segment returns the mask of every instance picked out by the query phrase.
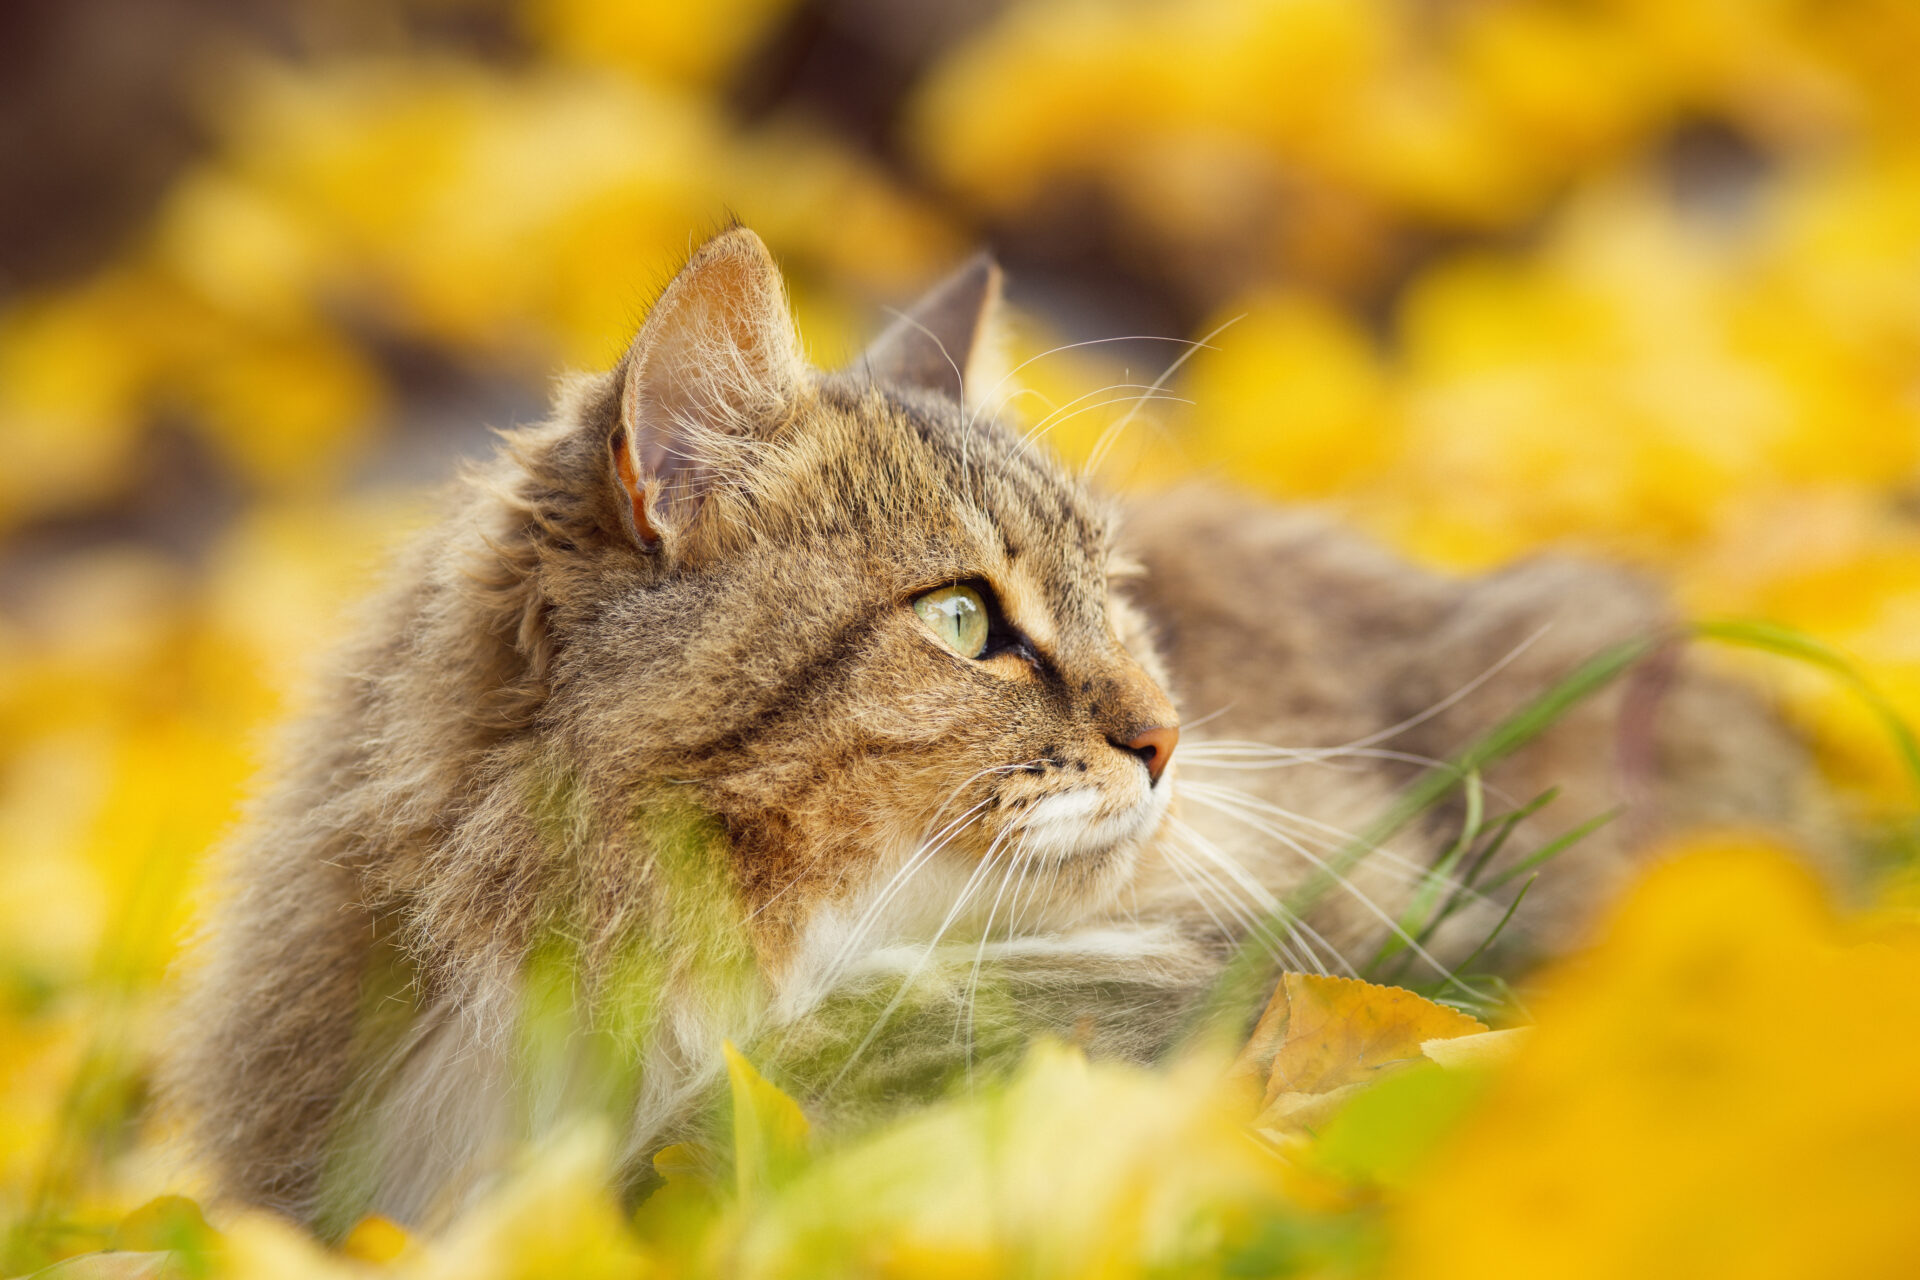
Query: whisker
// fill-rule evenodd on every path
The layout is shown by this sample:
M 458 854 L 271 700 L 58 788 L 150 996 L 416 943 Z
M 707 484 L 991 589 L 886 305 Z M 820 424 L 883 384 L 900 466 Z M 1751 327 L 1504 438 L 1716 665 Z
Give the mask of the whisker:
M 1230 702 L 1212 711 L 1194 719 L 1183 721 L 1181 727 L 1183 732 L 1189 732 L 1216 719 L 1230 711 L 1238 703 Z
M 1207 899 L 1201 895 L 1191 875 L 1195 865 L 1193 859 L 1184 851 L 1169 845 L 1162 848 L 1169 858 L 1168 865 L 1188 888 L 1190 894 L 1213 921 L 1223 941 L 1232 944 L 1239 935 L 1222 921 Z M 1282 957 L 1269 951 L 1272 958 L 1279 962 L 1284 962 Z
M 968 906 L 977 883 L 984 880 L 1008 834 L 1003 831 L 989 847 L 986 855 L 969 878 L 946 917 L 923 948 L 920 958 L 909 973 L 903 978 L 863 1039 L 848 1056 L 829 1086 L 836 1087 L 857 1060 L 879 1035 L 933 958 L 943 936 Z
M 1108 427 L 1096 441 L 1083 468 L 1083 475 L 1090 475 L 1097 471 L 1113 445 L 1138 413 L 1140 407 L 1147 399 L 1156 398 L 1168 380 L 1200 349 L 1210 349 L 1211 340 L 1246 316 L 1242 313 L 1222 323 L 1182 353 L 1168 365 L 1122 418 Z
M 1215 860 L 1210 857 L 1203 860 L 1191 849 L 1184 849 L 1174 844 L 1164 846 L 1165 851 L 1178 859 L 1188 874 L 1211 891 L 1215 898 L 1240 925 L 1243 933 L 1255 937 L 1274 960 L 1292 968 L 1319 968 L 1318 960 L 1309 947 L 1302 947 L 1302 952 L 1296 952 L 1292 944 L 1300 941 L 1289 928 L 1283 937 L 1275 934 L 1249 904 L 1242 902 L 1233 892 L 1231 883 L 1223 883 L 1217 874 Z M 1269 918 L 1278 913 L 1268 912 Z
M 975 773 L 957 786 L 934 812 L 932 821 L 938 821 L 940 815 L 968 784 L 987 774 L 1027 766 L 1023 764 L 1011 766 L 994 766 Z M 809 865 L 778 889 L 748 915 L 748 920 L 752 920 L 801 880 L 818 860 L 820 855 L 817 850 L 814 858 L 810 860 Z M 941 848 L 945 845 L 946 828 L 942 832 L 929 836 L 915 853 L 911 855 L 901 870 L 895 873 L 896 878 L 903 874 L 911 874 L 906 870 L 927 851 L 927 845 L 935 841 L 941 841 Z M 989 801 L 990 797 L 981 801 L 961 815 L 957 822 L 978 812 Z M 957 836 L 960 832 L 954 831 L 952 836 Z M 938 853 L 937 847 L 931 852 Z M 947 841 L 953 837 L 947 836 Z
M 999 392 L 1004 385 L 1028 366 L 1052 355 L 1080 348 L 1133 341 L 1153 341 L 1174 343 L 1196 348 L 1201 344 L 1188 339 L 1156 335 L 1135 334 L 1091 339 L 1058 345 L 1029 357 L 1005 372 L 977 401 L 967 420 L 969 431 L 977 424 L 980 414 Z
M 1344 745 L 1348 749 L 1375 745 L 1426 722 L 1443 713 L 1476 691 L 1517 659 L 1551 630 L 1552 624 L 1547 623 L 1536 629 L 1485 670 L 1454 692 L 1421 712 L 1375 733 Z
M 1375 747 L 1354 749 L 1332 748 L 1281 748 L 1259 743 L 1235 740 L 1213 740 L 1182 745 L 1182 757 L 1187 767 L 1252 772 L 1304 764 L 1349 771 L 1360 767 L 1343 763 L 1347 760 L 1380 760 L 1417 765 L 1434 770 L 1455 770 L 1454 761 L 1419 754 Z M 1486 792 L 1505 803 L 1517 806 L 1517 799 L 1505 790 L 1482 783 Z
M 1080 402 L 1108 391 L 1139 389 L 1136 384 L 1119 383 L 1106 386 L 1085 394 L 1054 410 L 1027 432 L 1021 441 L 1023 450 L 1032 450 L 1046 433 L 1065 422 L 1088 412 L 1131 401 L 1136 406 L 1144 400 L 1188 404 L 1194 403 L 1182 397 L 1146 390 L 1136 396 L 1121 396 L 1085 404 Z
M 1182 757 L 1258 763 L 1264 767 L 1283 767 L 1289 765 L 1352 756 L 1395 759 L 1442 768 L 1449 762 L 1439 758 L 1378 747 L 1281 747 L 1249 740 L 1225 739 L 1206 739 L 1182 745 Z
M 1187 743 L 1182 749 L 1182 760 L 1205 760 L 1209 754 L 1262 753 L 1290 760 L 1309 762 L 1361 753 L 1438 716 L 1478 690 L 1540 640 L 1552 628 L 1550 623 L 1539 627 L 1492 664 L 1453 692 L 1421 711 L 1394 724 L 1344 743 L 1327 747 L 1285 748 L 1241 740 L 1219 740 Z M 1397 759 L 1438 768 L 1450 768 L 1451 762 L 1407 753 L 1374 758 Z M 1230 709 L 1230 704 L 1200 720 L 1190 722 L 1185 727 L 1188 731 Z
M 1029 839 L 1023 832 L 1002 874 L 1001 884 L 981 932 L 970 975 L 961 1002 L 955 1028 L 956 1038 L 964 1028 L 965 1036 L 963 1056 L 971 1081 L 975 1024 L 979 978 L 986 951 L 992 936 L 992 923 L 1002 897 L 1026 853 Z
M 1110 384 L 1085 392 L 1062 404 L 1052 406 L 1048 413 L 1029 427 L 1023 435 L 1023 443 L 1044 432 L 1051 420 L 1093 398 L 1110 391 L 1145 391 L 1149 389 L 1147 384 L 1120 382 Z M 1118 403 L 1131 397 L 1121 397 L 1108 403 Z
M 1245 935 L 1255 938 L 1273 961 L 1285 968 L 1300 969 L 1312 967 L 1301 959 L 1287 944 L 1249 914 L 1207 871 L 1188 851 L 1169 845 L 1162 848 L 1169 857 L 1168 865 L 1187 887 L 1190 894 L 1211 919 L 1225 941 L 1232 945 Z M 1216 902 L 1241 926 L 1237 930 L 1228 926 L 1213 908 Z
M 1305 951 L 1318 962 L 1318 955 L 1313 946 L 1314 942 L 1327 952 L 1349 976 L 1358 977 L 1358 973 L 1340 950 L 1296 913 L 1286 909 L 1284 903 L 1274 898 L 1269 891 L 1265 899 L 1272 903 L 1270 913 L 1284 913 L 1288 935 L 1297 939 Z M 1193 840 L 1213 850 L 1222 859 L 1229 857 L 1196 829 L 1189 827 L 1187 831 Z
M 1186 780 L 1181 784 L 1181 793 L 1205 804 L 1210 795 L 1214 800 L 1240 806 L 1274 819 L 1296 823 L 1324 833 L 1323 848 L 1349 845 L 1360 841 L 1360 836 L 1338 827 L 1283 808 L 1234 788 Z M 1396 880 L 1407 885 L 1428 881 L 1433 875 L 1433 867 L 1398 853 L 1382 844 L 1374 843 L 1367 846 L 1368 854 L 1384 863 Z M 1452 891 L 1485 901 L 1491 901 L 1464 882 L 1443 877 L 1435 882 Z
M 1355 884 L 1326 861 L 1313 854 L 1306 846 L 1271 823 L 1239 811 L 1232 803 L 1194 794 L 1196 801 L 1284 843 L 1347 891 L 1371 914 L 1378 918 L 1404 946 L 1450 984 L 1465 988 L 1452 971 L 1433 956 L 1388 913 Z
M 1287 924 L 1287 936 L 1298 943 L 1308 962 L 1305 967 L 1324 973 L 1325 967 L 1312 946 L 1299 937 L 1294 928 L 1297 918 L 1285 908 L 1283 903 L 1216 845 L 1195 829 L 1178 819 L 1172 819 L 1171 828 L 1188 842 L 1191 852 L 1198 855 L 1214 866 L 1247 895 L 1252 905 L 1260 910 L 1266 919 L 1283 918 Z M 1250 928 L 1260 930 L 1264 925 L 1249 920 Z M 1346 964 L 1336 949 L 1331 949 L 1337 959 Z
M 985 797 L 934 836 L 930 837 L 889 879 L 852 929 L 827 972 L 830 980 L 842 972 L 860 946 L 866 942 L 867 932 L 878 917 L 905 886 L 913 875 L 977 820 L 979 812 L 991 802 L 991 797 Z

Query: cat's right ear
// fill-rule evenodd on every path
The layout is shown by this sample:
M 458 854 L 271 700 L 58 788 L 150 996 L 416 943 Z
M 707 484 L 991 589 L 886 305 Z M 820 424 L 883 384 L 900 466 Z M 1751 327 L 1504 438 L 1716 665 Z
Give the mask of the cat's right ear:
M 940 393 L 970 408 L 987 389 L 988 373 L 997 358 L 994 324 L 1002 293 L 1002 272 L 990 253 L 983 250 L 956 269 L 884 330 L 855 365 L 878 384 Z
M 806 365 L 779 270 L 762 240 L 747 228 L 733 227 L 710 240 L 693 255 L 654 305 L 624 361 L 618 425 L 609 439 L 610 460 L 622 493 L 629 532 L 648 549 L 695 518 L 709 488 L 739 455 L 738 445 L 784 419 L 806 375 Z

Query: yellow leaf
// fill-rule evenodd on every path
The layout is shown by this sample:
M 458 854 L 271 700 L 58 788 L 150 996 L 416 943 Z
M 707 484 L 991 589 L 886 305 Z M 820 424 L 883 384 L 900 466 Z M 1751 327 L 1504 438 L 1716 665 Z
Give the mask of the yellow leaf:
M 1382 1069 L 1422 1057 L 1423 1044 L 1487 1031 L 1479 1021 L 1403 989 L 1372 984 L 1355 979 L 1287 973 L 1236 1066 L 1243 1075 L 1270 1057 L 1265 1097 L 1268 1112 L 1259 1123 L 1269 1127 L 1288 1115 L 1306 1115 L 1304 1098 L 1286 1101 L 1288 1095 L 1322 1095 L 1374 1080 Z
M 163 1195 L 145 1203 L 126 1216 L 115 1229 L 111 1242 L 115 1250 L 138 1251 L 160 1251 L 177 1249 L 186 1244 L 205 1242 L 212 1234 L 198 1206 L 193 1200 L 179 1195 Z
M 1835 921 L 1811 877 L 1779 852 L 1754 842 L 1704 841 L 1659 864 L 1620 908 L 1600 944 L 1548 975 L 1529 1044 L 1425 1174 L 1400 1211 L 1396 1275 L 1430 1277 L 1518 1274 L 1578 1277 L 1735 1275 L 1750 1277 L 1909 1275 L 1920 1252 L 1920 1090 L 1920 937 L 1895 929 L 1857 941 Z
M 809 1125 L 795 1100 L 763 1077 L 730 1042 L 724 1045 L 733 1110 L 733 1134 L 737 1186 L 743 1198 L 785 1182 L 802 1164 L 807 1154 Z
M 340 1246 L 341 1252 L 351 1257 L 378 1264 L 392 1262 L 407 1250 L 411 1242 L 407 1231 L 389 1218 L 376 1214 L 366 1217 L 354 1226 Z
M 1295 1091 L 1281 1092 L 1271 1098 L 1256 1120 L 1254 1127 L 1278 1135 L 1290 1130 L 1317 1130 L 1347 1103 L 1370 1086 L 1372 1081 L 1349 1084 L 1324 1092 L 1314 1093 Z
M 1510 1061 L 1529 1037 L 1531 1028 L 1520 1027 L 1430 1040 L 1421 1043 L 1420 1049 L 1426 1057 L 1448 1070 L 1489 1068 L 1501 1066 Z

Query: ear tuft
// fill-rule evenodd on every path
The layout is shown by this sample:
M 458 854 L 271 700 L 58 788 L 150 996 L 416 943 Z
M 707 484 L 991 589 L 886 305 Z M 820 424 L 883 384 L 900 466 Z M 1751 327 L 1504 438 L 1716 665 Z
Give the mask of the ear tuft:
M 723 462 L 727 444 L 752 438 L 780 422 L 804 380 L 806 367 L 778 268 L 762 240 L 747 228 L 735 227 L 715 236 L 698 250 L 660 296 L 629 351 L 622 385 L 619 428 L 610 441 L 615 475 L 631 502 L 634 535 L 645 545 L 657 541 L 663 529 L 682 525 L 693 516 Z
M 939 393 L 967 405 L 988 389 L 979 385 L 992 357 L 991 333 L 1002 290 L 1002 272 L 989 252 L 980 251 L 935 286 L 908 311 L 895 319 L 867 350 L 856 368 L 864 369 L 876 383 Z

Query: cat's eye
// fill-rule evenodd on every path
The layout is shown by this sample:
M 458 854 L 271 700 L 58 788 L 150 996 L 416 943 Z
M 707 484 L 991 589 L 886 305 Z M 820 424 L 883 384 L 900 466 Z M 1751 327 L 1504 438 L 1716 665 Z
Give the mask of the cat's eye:
M 991 628 L 988 608 L 979 591 L 968 585 L 952 585 L 924 593 L 912 602 L 913 611 L 945 645 L 963 657 L 979 658 L 986 649 Z

